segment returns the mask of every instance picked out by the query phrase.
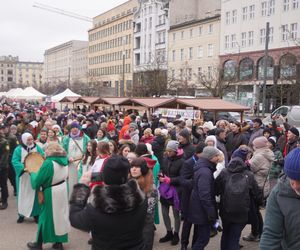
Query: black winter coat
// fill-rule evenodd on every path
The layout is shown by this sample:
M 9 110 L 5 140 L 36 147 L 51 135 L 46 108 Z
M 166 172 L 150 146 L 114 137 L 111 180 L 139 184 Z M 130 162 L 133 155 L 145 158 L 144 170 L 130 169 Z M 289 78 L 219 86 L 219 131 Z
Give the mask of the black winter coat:
M 227 135 L 226 142 L 226 147 L 228 155 L 229 160 L 230 160 L 232 153 L 242 145 L 248 145 L 248 142 L 244 134 L 242 133 L 235 133 L 231 132 Z
M 215 197 L 214 184 L 214 178 L 213 174 L 216 169 L 216 164 L 212 163 L 212 162 L 205 158 L 200 157 L 194 167 L 194 173 L 193 188 L 191 196 L 189 203 L 188 220 L 192 223 L 198 225 L 205 225 L 212 224 L 216 221 L 217 217 L 217 213 Z
M 96 186 L 93 190 L 90 198 L 91 202 L 86 203 L 89 195 L 89 188 L 83 184 L 78 184 L 74 186 L 74 190 L 70 202 L 70 221 L 72 226 L 78 229 L 86 231 L 91 231 L 93 240 L 92 246 L 92 250 L 144 250 L 143 231 L 147 210 L 147 201 L 144 194 L 139 188 L 136 180 L 129 180 L 126 184 L 118 186 Z
M 186 218 L 188 214 L 189 202 L 193 186 L 193 182 L 194 168 L 195 165 L 198 160 L 198 158 L 195 154 L 194 156 L 184 162 L 182 166 L 180 176 L 181 196 L 181 206 L 183 217 Z
M 220 215 L 222 219 L 223 223 L 238 223 L 240 224 L 248 222 L 248 214 L 250 214 L 246 212 L 236 213 L 227 213 L 223 207 L 226 182 L 228 182 L 231 175 L 235 173 L 241 173 L 248 176 L 248 181 L 250 193 L 250 200 L 254 200 L 255 202 L 259 202 L 261 197 L 261 193 L 258 186 L 253 174 L 247 167 L 243 160 L 237 157 L 231 160 L 227 168 L 223 169 L 215 181 L 215 189 L 216 195 L 221 195 L 220 210 Z M 251 207 L 251 202 L 248 207 L 244 210 L 250 211 Z
M 165 144 L 165 138 L 163 136 L 159 135 L 160 136 L 156 136 L 151 144 L 152 145 L 152 149 L 154 154 L 158 159 L 160 165 L 164 164 L 163 163 L 164 152 Z
M 183 158 L 186 160 L 190 158 L 194 155 L 195 151 L 195 147 L 190 143 L 186 143 L 188 144 L 180 144 L 179 146 L 182 150 L 183 148 L 184 154 Z

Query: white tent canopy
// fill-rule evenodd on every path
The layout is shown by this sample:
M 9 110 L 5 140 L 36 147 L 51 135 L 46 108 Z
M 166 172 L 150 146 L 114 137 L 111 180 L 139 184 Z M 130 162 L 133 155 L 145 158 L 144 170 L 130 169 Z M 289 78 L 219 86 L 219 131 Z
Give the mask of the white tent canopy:
M 26 88 L 25 88 L 22 94 L 23 95 L 19 97 L 21 98 L 28 99 L 41 99 L 47 96 L 43 94 L 32 87 L 28 87 Z
M 67 97 L 80 97 L 82 96 L 75 93 L 68 88 L 63 92 L 61 93 L 51 97 L 51 101 L 54 102 L 58 102 L 64 98 Z
M 13 88 L 15 89 L 11 89 L 6 93 L 6 97 L 11 98 L 18 98 L 18 97 L 23 95 L 24 90 L 21 88 Z

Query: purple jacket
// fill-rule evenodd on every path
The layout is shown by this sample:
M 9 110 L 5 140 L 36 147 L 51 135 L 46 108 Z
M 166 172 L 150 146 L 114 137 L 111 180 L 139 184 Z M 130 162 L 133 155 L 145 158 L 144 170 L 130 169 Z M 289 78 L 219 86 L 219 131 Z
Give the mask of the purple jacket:
M 180 209 L 180 202 L 178 194 L 176 188 L 174 186 L 164 183 L 160 183 L 159 190 L 160 194 L 163 198 L 168 200 L 171 199 L 173 200 L 174 207 L 179 211 Z

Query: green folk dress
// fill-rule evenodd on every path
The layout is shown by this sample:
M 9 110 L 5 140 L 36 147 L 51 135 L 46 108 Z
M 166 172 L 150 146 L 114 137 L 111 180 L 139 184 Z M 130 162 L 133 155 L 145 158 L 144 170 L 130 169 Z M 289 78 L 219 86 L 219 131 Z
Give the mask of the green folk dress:
M 66 180 L 68 177 L 68 161 L 66 157 L 62 156 L 51 156 L 47 157 L 39 171 L 31 174 L 31 183 L 33 188 L 37 190 L 42 189 L 44 194 L 44 201 L 42 206 L 38 224 L 37 241 L 41 232 L 42 234 L 43 243 L 54 243 L 59 242 L 63 243 L 68 242 L 68 233 L 70 230 L 68 196 L 68 186 Z

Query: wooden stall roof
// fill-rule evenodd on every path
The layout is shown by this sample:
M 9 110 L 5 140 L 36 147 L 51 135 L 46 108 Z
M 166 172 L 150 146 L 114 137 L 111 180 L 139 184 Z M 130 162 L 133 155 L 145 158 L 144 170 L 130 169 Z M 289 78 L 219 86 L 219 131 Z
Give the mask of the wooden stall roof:
M 107 97 L 109 98 L 102 97 L 104 98 L 99 98 L 101 99 L 100 102 L 102 101 L 103 102 L 106 104 L 111 105 L 121 105 L 119 104 L 125 101 L 130 99 L 130 98 L 114 97 Z
M 140 106 L 147 108 L 156 108 L 173 100 L 175 98 L 160 98 L 156 97 L 158 98 L 131 98 L 119 104 L 119 105 L 123 105 Z M 132 105 L 133 104 L 135 105 Z
M 179 103 L 202 110 L 213 111 L 241 111 L 250 110 L 250 108 L 246 106 L 241 105 L 227 101 L 220 99 L 216 98 L 200 99 L 202 98 L 194 99 L 183 98 L 179 98 L 175 100 Z
M 102 99 L 98 97 L 80 97 L 73 103 L 83 103 L 92 104 L 96 103 L 99 99 Z
M 58 102 L 63 103 L 69 102 L 72 103 L 77 102 L 75 101 L 81 97 L 64 97 L 63 99 Z

